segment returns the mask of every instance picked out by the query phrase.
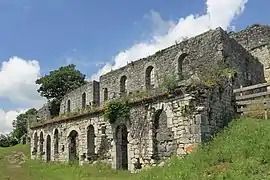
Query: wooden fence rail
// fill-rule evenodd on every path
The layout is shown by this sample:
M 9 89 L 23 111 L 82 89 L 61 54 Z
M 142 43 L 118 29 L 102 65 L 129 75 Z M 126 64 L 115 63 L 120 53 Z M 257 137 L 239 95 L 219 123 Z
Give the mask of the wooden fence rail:
M 270 85 L 270 83 L 261 83 L 263 84 L 258 84 L 250 86 L 245 87 L 241 87 L 237 89 L 232 90 L 235 94 L 237 108 L 237 112 L 241 114 L 242 115 L 248 115 L 255 112 L 255 114 L 261 112 L 263 112 L 265 120 L 266 119 L 268 119 L 268 112 L 270 108 L 270 93 L 267 89 Z

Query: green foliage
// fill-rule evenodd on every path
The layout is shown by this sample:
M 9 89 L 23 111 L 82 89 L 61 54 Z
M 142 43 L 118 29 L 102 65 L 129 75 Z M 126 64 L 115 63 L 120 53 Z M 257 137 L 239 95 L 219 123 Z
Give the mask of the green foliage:
M 171 94 L 178 86 L 178 79 L 176 74 L 167 74 L 163 76 L 163 80 L 161 84 L 161 87 L 160 88 L 166 91 L 166 92 Z
M 129 118 L 130 114 L 130 107 L 127 99 L 122 98 L 120 99 L 114 99 L 107 102 L 104 107 L 104 115 L 105 119 L 107 119 L 111 124 L 115 122 L 115 121 L 119 119 L 121 120 L 125 120 Z
M 52 118 L 53 118 L 59 115 L 60 109 L 60 105 L 61 101 L 58 99 L 54 99 L 52 100 L 48 100 L 49 110 Z
M 14 127 L 12 134 L 12 136 L 18 139 L 19 141 L 20 139 L 23 135 L 27 133 L 28 120 L 32 118 L 30 117 L 37 114 L 37 110 L 35 108 L 31 108 L 33 109 L 30 109 L 24 113 L 19 114 L 16 118 L 17 119 L 13 120 L 13 129 Z
M 13 134 L 6 134 L 8 135 L 0 134 L 0 147 L 8 147 L 16 145 L 18 142 L 12 135 Z
M 236 69 L 232 68 L 224 67 L 226 66 L 221 64 L 219 65 L 212 65 L 211 68 L 201 67 L 201 69 L 198 73 L 198 75 L 202 83 L 208 87 L 212 87 L 216 85 L 221 85 L 222 80 L 225 78 L 233 78 L 237 72 Z
M 46 75 L 36 80 L 36 84 L 40 85 L 40 87 L 37 91 L 41 94 L 40 95 L 48 99 L 52 112 L 51 112 L 53 117 L 59 114 L 60 104 L 61 101 L 64 96 L 65 95 L 69 92 L 85 84 L 85 75 L 83 75 L 80 71 L 75 69 L 75 64 L 71 64 L 63 67 L 61 67 L 57 70 L 51 71 L 49 75 Z
M 133 174 L 127 172 L 112 170 L 109 166 L 102 164 L 80 166 L 57 163 L 45 163 L 38 161 L 31 160 L 29 156 L 29 146 L 17 146 L 9 148 L 0 148 L 0 179 L 9 179 L 32 180 L 40 179 L 47 180 L 89 180 L 93 179 L 98 180 L 104 179 L 111 180 L 160 180 L 213 180 L 217 179 L 230 180 L 238 180 L 253 179 L 255 180 L 270 179 L 269 169 L 270 167 L 270 121 L 261 119 L 242 118 L 233 121 L 225 130 L 217 135 L 211 142 L 203 144 L 192 154 L 185 156 L 182 160 L 174 156 L 162 167 L 155 167 L 151 169 L 146 169 L 139 173 Z M 27 157 L 26 162 L 19 167 L 14 166 L 17 164 L 10 164 L 14 161 L 9 161 L 10 157 L 15 157 L 13 152 L 23 152 Z
M 145 98 L 149 97 L 153 95 L 153 91 L 149 90 L 151 89 L 148 89 L 144 90 L 138 91 L 128 96 L 129 99 L 133 101 L 139 100 Z
M 63 67 L 61 67 L 57 70 L 51 71 L 49 75 L 46 75 L 36 80 L 36 84 L 41 85 L 38 91 L 41 95 L 41 96 L 45 97 L 49 100 L 55 98 L 59 100 L 67 93 L 85 84 L 85 75 L 83 75 L 80 71 L 75 69 L 75 64 L 71 64 Z

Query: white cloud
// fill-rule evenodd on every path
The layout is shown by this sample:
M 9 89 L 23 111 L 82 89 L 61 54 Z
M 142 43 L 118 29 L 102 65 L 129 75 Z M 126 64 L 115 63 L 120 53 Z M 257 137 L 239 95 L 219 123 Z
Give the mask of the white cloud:
M 19 103 L 27 108 L 40 108 L 44 102 L 44 98 L 40 97 L 37 91 L 38 87 L 35 83 L 36 79 L 40 78 L 40 69 L 39 62 L 35 60 L 25 60 L 18 57 L 11 57 L 8 61 L 4 61 L 1 66 L 0 73 L 0 98 L 8 99 L 13 104 Z M 12 122 L 18 114 L 25 112 L 25 110 L 20 109 L 5 111 L 1 106 L 0 113 L 0 133 L 9 133 L 12 129 Z
M 8 133 L 12 131 L 12 123 L 15 118 L 16 120 L 17 115 L 21 114 L 19 113 L 23 113 L 26 111 L 24 110 L 13 110 L 5 112 L 4 110 L 0 109 L 0 133 L 4 134 Z
M 24 60 L 18 57 L 12 57 L 7 61 L 3 61 L 0 71 L 0 97 L 5 98 L 9 100 L 14 103 L 22 103 L 29 106 L 37 108 L 41 106 L 44 101 L 44 99 L 40 97 L 38 93 L 37 94 L 38 85 L 35 84 L 36 79 L 38 79 L 40 75 L 40 69 L 39 62 L 35 60 Z
M 205 14 L 201 15 L 194 15 L 192 14 L 184 18 L 180 18 L 178 22 L 164 21 L 157 12 L 152 11 L 151 13 L 152 19 L 155 29 L 152 36 L 149 41 L 136 44 L 129 48 L 117 54 L 114 58 L 114 63 L 108 63 L 95 74 L 92 77 L 92 79 L 98 79 L 99 76 L 110 71 L 111 69 L 115 69 L 126 65 L 128 61 L 133 61 L 153 54 L 157 51 L 172 45 L 177 41 L 181 41 L 184 37 L 192 37 L 204 32 L 210 29 L 216 28 L 220 26 L 224 29 L 228 29 L 230 25 L 234 18 L 242 13 L 246 4 L 248 0 L 206 0 L 206 4 L 207 10 Z

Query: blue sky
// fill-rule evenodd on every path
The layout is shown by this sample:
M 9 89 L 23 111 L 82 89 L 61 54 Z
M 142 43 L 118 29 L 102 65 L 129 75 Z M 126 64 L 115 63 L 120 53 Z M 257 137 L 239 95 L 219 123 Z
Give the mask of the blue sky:
M 36 106 L 40 100 L 35 93 L 36 88 L 33 84 L 35 78 L 68 63 L 73 63 L 77 65 L 78 69 L 89 77 L 93 74 L 98 72 L 105 64 L 109 62 L 108 68 L 119 67 L 127 60 L 122 58 L 124 55 L 131 60 L 148 54 L 148 52 L 143 52 L 142 48 L 137 52 L 138 44 L 149 47 L 153 53 L 156 49 L 167 46 L 164 39 L 162 45 L 156 43 L 153 47 L 151 43 L 156 38 L 161 39 L 165 36 L 169 29 L 176 26 L 180 18 L 184 18 L 192 14 L 201 16 L 207 12 L 207 6 L 205 0 L 172 0 L 168 1 L 160 0 L 135 0 L 137 1 L 116 0 L 112 1 L 97 0 L 0 0 L 0 81 L 2 72 L 2 79 L 7 79 L 12 81 L 0 84 L 0 122 L 2 109 L 2 120 L 7 121 L 7 114 L 9 111 L 16 112 L 20 109 Z M 215 22 L 219 23 L 225 27 L 235 26 L 236 30 L 242 29 L 251 24 L 257 23 L 270 24 L 269 12 L 270 0 L 249 0 L 245 5 L 244 11 L 236 16 L 233 20 L 228 17 L 227 22 L 221 22 L 222 18 L 216 18 Z M 234 4 L 218 6 L 216 0 L 208 0 L 209 4 L 213 3 L 213 16 L 226 16 L 226 12 L 231 11 Z M 3 65 L 4 61 L 12 65 L 11 58 L 17 55 L 17 59 L 13 59 L 13 65 L 6 69 L 4 74 Z M 190 31 L 189 27 L 182 25 L 178 29 L 182 27 L 182 31 Z M 195 31 L 194 34 L 186 34 L 190 36 L 200 33 Z M 126 54 L 122 54 L 125 50 L 132 53 Z M 36 60 L 38 65 L 34 64 L 32 60 Z M 21 65 L 16 65 L 16 62 L 21 62 Z M 32 72 L 26 68 L 31 67 Z M 241 2 L 246 0 L 234 0 Z M 11 74 L 17 74 L 14 78 Z M 220 0 L 224 2 L 227 0 Z
M 78 68 L 86 74 L 90 75 L 97 69 L 96 64 L 111 60 L 118 52 L 145 38 L 150 34 L 152 29 L 150 19 L 144 18 L 153 10 L 157 12 L 166 20 L 177 20 L 192 13 L 203 13 L 205 9 L 203 0 L 195 0 L 191 1 L 183 0 L 171 0 L 170 2 L 162 0 L 149 0 L 145 1 L 139 0 L 134 1 L 118 0 L 113 1 L 103 0 L 45 0 L 0 0 L 0 62 L 6 60 L 12 56 L 18 56 L 25 59 L 34 59 L 39 60 L 42 74 L 47 73 L 48 70 L 55 69 L 64 64 L 66 58 L 77 59 Z M 244 12 L 237 21 L 233 23 L 239 29 L 243 28 L 252 23 L 270 23 L 269 14 L 270 0 L 250 0 L 247 4 Z

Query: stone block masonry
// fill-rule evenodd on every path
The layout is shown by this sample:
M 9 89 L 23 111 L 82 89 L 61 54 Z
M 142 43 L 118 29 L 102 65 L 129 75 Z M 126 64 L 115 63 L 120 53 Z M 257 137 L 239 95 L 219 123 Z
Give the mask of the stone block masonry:
M 270 60 L 265 50 L 260 51 L 257 57 L 255 50 L 259 42 L 268 43 L 265 39 L 268 29 L 260 26 L 255 26 L 237 34 L 229 34 L 220 28 L 209 31 L 160 51 L 153 55 L 130 63 L 123 67 L 101 76 L 99 82 L 93 81 L 67 94 L 61 103 L 60 113 L 85 112 L 84 109 L 93 108 L 90 112 L 66 118 L 51 120 L 45 114 L 40 112 L 44 118 L 40 125 L 32 126 L 28 133 L 31 139 L 31 158 L 36 159 L 42 159 L 46 161 L 59 161 L 64 162 L 75 161 L 81 164 L 99 161 L 110 164 L 115 169 L 127 169 L 133 172 L 146 167 L 157 165 L 160 161 L 164 161 L 174 155 L 182 156 L 190 152 L 191 148 L 202 142 L 212 139 L 214 135 L 227 125 L 235 115 L 235 108 L 233 92 L 234 88 L 265 82 L 265 64 Z M 112 123 L 104 118 L 104 104 L 111 99 L 116 99 L 123 96 L 128 97 L 138 96 L 144 94 L 137 100 L 131 102 L 130 117 L 125 119 L 121 118 Z M 202 85 L 203 76 L 207 74 L 215 68 L 220 66 L 237 71 L 235 75 L 223 77 L 219 84 L 208 87 Z M 159 92 L 164 82 L 164 76 L 175 74 L 173 81 L 177 82 L 176 90 L 169 94 Z M 252 31 L 258 37 L 263 37 L 262 42 L 255 38 L 248 45 L 242 39 L 250 34 L 245 31 Z M 214 81 L 210 77 L 209 82 Z M 96 111 L 93 107 L 98 107 Z
M 256 58 L 264 65 L 264 70 L 266 81 L 269 82 L 270 80 L 270 26 L 266 25 L 260 25 L 256 24 L 251 26 L 246 29 L 239 32 L 232 32 L 228 34 L 233 38 L 240 44 L 249 52 Z

